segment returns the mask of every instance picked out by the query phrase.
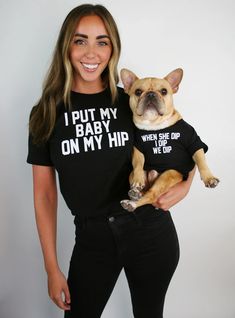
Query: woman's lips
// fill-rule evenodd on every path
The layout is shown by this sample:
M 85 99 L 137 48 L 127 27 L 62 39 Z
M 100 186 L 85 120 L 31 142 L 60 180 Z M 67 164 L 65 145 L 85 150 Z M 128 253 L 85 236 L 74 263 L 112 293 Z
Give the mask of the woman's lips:
M 98 63 L 94 64 L 85 63 L 81 62 L 82 65 L 86 71 L 91 72 L 95 72 L 97 69 L 99 65 Z

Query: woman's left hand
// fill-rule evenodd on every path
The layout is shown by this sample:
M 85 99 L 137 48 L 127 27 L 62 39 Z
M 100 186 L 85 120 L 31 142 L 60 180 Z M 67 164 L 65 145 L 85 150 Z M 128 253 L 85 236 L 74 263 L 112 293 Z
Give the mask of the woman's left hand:
M 189 174 L 188 179 L 177 184 L 172 187 L 165 193 L 159 197 L 159 198 L 154 205 L 155 207 L 160 208 L 166 211 L 167 211 L 173 206 L 183 199 L 187 194 L 189 191 L 196 169 L 195 167 Z

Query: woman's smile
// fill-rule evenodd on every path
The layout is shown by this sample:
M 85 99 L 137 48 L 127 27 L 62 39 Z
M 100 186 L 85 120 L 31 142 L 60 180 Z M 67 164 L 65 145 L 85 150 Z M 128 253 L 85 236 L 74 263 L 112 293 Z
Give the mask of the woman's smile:
M 94 72 L 98 69 L 99 63 L 96 64 L 92 64 L 88 63 L 90 64 L 82 62 L 81 63 L 86 71 L 89 72 Z

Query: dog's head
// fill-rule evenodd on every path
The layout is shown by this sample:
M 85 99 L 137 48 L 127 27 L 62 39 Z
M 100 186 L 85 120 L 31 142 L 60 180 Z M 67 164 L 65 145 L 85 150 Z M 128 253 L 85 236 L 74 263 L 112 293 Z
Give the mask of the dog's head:
M 174 111 L 173 98 L 173 94 L 177 92 L 181 81 L 183 76 L 183 70 L 179 68 L 170 73 L 165 77 L 161 79 L 152 77 L 140 79 L 132 72 L 126 69 L 121 69 L 121 77 L 124 87 L 125 92 L 130 96 L 130 106 L 133 113 L 133 119 L 135 124 L 139 127 L 144 125 L 148 125 L 152 126 L 159 125 L 166 120 L 172 115 Z

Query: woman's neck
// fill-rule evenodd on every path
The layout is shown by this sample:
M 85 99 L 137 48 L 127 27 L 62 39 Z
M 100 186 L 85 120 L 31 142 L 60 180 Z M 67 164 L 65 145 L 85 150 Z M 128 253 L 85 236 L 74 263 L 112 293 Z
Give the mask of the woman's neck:
M 93 94 L 98 93 L 104 90 L 104 87 L 102 81 L 92 82 L 84 82 L 84 84 L 81 80 L 77 81 L 75 80 L 72 86 L 72 90 L 79 93 L 86 94 Z

